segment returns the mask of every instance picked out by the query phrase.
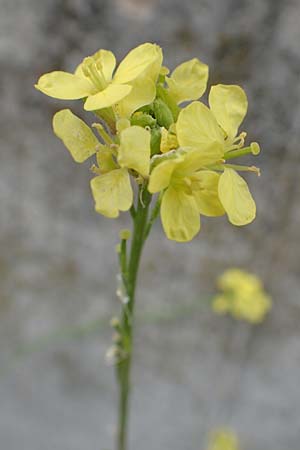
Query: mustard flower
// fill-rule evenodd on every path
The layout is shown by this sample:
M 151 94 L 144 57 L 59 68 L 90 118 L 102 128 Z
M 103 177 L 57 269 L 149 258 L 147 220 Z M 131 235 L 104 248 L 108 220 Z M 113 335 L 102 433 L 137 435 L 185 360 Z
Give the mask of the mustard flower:
M 68 109 L 59 110 L 53 117 L 53 131 L 63 142 L 75 161 L 81 163 L 94 158 L 90 169 L 93 174 L 90 184 L 96 211 L 110 218 L 117 218 L 121 211 L 131 211 L 132 231 L 126 229 L 119 232 L 120 243 L 116 246 L 120 270 L 117 293 L 121 301 L 122 309 L 120 319 L 114 318 L 111 324 L 114 330 L 114 343 L 108 355 L 115 362 L 119 393 L 120 404 L 117 438 L 117 447 L 124 450 L 127 440 L 127 414 L 128 408 L 135 297 L 137 277 L 142 250 L 152 226 L 159 214 L 167 237 L 178 242 L 189 242 L 201 229 L 201 216 L 220 216 L 226 213 L 233 225 L 244 225 L 254 220 L 256 207 L 247 185 L 238 171 L 259 171 L 255 168 L 231 164 L 231 159 L 251 153 L 259 154 L 259 145 L 255 142 L 244 148 L 245 133 L 238 131 L 247 111 L 247 96 L 240 87 L 220 84 L 211 88 L 208 107 L 199 101 L 207 88 L 208 66 L 196 58 L 183 62 L 171 72 L 163 64 L 162 50 L 155 44 L 145 43 L 130 51 L 117 67 L 114 53 L 102 49 L 82 61 L 73 73 L 55 71 L 41 76 L 36 85 L 37 89 L 50 97 L 69 100 L 82 99 L 83 108 L 94 113 L 98 122 L 90 126 Z M 270 307 L 271 301 L 256 278 L 235 270 L 224 275 L 219 282 L 222 293 L 214 300 L 213 307 L 219 313 L 229 312 L 235 317 L 255 323 L 260 321 Z M 238 446 L 234 436 L 224 430 L 213 438 L 210 450 L 237 450 Z M 182 102 L 193 102 L 183 107 Z
M 130 181 L 129 171 L 132 170 L 138 175 L 142 177 L 148 177 L 150 166 L 150 141 L 151 137 L 149 131 L 139 126 L 130 126 L 121 131 L 119 135 L 119 145 L 109 141 L 104 145 L 100 143 L 88 125 L 69 110 L 65 109 L 56 113 L 53 119 L 53 126 L 55 134 L 62 140 L 76 162 L 83 162 L 96 153 L 98 167 L 94 165 L 92 170 L 98 175 L 91 180 L 91 187 L 95 202 L 95 210 L 107 217 L 114 218 L 118 217 L 120 211 L 126 211 L 130 209 L 133 201 L 133 193 Z M 95 123 L 95 126 L 103 136 L 102 126 Z
M 204 167 L 217 161 L 220 159 L 220 148 L 214 146 L 202 151 L 198 149 L 180 150 L 170 155 L 171 157 L 163 160 L 152 170 L 148 187 L 149 192 L 154 193 L 163 191 L 161 206 L 161 219 L 164 230 L 168 238 L 180 242 L 190 241 L 200 230 L 200 213 L 210 216 L 216 216 L 224 213 L 223 208 L 219 201 L 217 192 L 219 179 L 219 174 L 209 170 L 200 170 Z
M 142 183 L 150 194 L 160 193 L 161 206 L 160 211 L 163 228 L 168 238 L 181 242 L 189 241 L 199 232 L 201 225 L 200 215 L 220 216 L 226 213 L 231 223 L 241 226 L 251 222 L 256 215 L 256 206 L 245 181 L 235 170 L 257 170 L 249 167 L 231 165 L 229 159 L 251 152 L 258 153 L 258 144 L 253 143 L 248 147 L 244 147 L 245 132 L 238 134 L 238 129 L 247 111 L 247 96 L 240 87 L 232 85 L 218 85 L 211 88 L 209 96 L 209 108 L 198 100 L 206 90 L 208 75 L 208 66 L 196 58 L 183 62 L 170 75 L 168 69 L 162 66 L 162 51 L 156 44 L 145 43 L 130 51 L 117 68 L 115 56 L 109 50 L 100 50 L 92 56 L 85 58 L 77 68 L 74 74 L 58 71 L 43 75 L 35 87 L 48 95 L 63 99 L 84 99 L 84 109 L 94 111 L 105 119 L 104 111 L 111 111 L 113 123 L 110 134 L 99 124 L 95 125 L 102 139 L 101 143 L 90 128 L 69 110 L 63 110 L 56 114 L 53 121 L 54 131 L 63 141 L 76 162 L 82 162 L 95 154 L 97 165 L 93 165 L 93 171 L 97 176 L 90 182 L 97 211 L 109 217 L 118 217 L 120 211 L 127 211 L 132 206 L 133 194 L 130 178 L 134 178 L 138 184 Z M 180 110 L 178 105 L 186 101 L 194 101 Z
M 136 109 L 151 102 L 155 97 L 155 84 L 160 71 L 162 60 L 162 52 L 159 46 L 149 43 L 145 43 L 130 51 L 116 69 L 116 58 L 111 51 L 101 49 L 91 56 L 85 58 L 73 73 L 61 71 L 56 71 L 42 75 L 35 86 L 38 90 L 51 97 L 68 100 L 85 99 L 84 109 L 90 111 L 106 108 L 119 104 L 119 111 L 121 115 L 129 115 Z
M 220 314 L 228 313 L 237 319 L 242 319 L 254 324 L 262 322 L 263 319 L 271 308 L 272 302 L 270 297 L 264 290 L 261 280 L 256 276 L 247 272 L 237 269 L 228 269 L 218 280 L 218 286 L 222 292 L 215 297 L 213 301 L 213 310 Z
M 213 432 L 209 443 L 208 450 L 239 450 L 240 446 L 239 445 L 238 439 L 235 433 L 232 431 L 228 429 L 222 428 L 223 429 L 218 429 Z
M 246 152 L 259 153 L 258 144 L 253 143 L 246 149 L 242 149 L 244 142 L 245 132 L 236 137 L 239 127 L 247 112 L 247 96 L 241 87 L 233 85 L 218 85 L 211 88 L 209 96 L 209 108 L 201 102 L 193 102 L 180 112 L 176 126 L 178 143 L 182 146 L 202 149 L 215 146 L 222 149 L 222 158 L 227 159 L 238 156 L 237 152 Z M 222 170 L 218 187 L 218 193 L 220 201 L 231 223 L 238 226 L 245 225 L 253 221 L 256 215 L 256 206 L 246 182 L 237 172 L 232 164 L 224 164 L 217 169 Z M 256 167 L 247 168 L 243 167 L 237 167 L 241 170 L 257 171 Z

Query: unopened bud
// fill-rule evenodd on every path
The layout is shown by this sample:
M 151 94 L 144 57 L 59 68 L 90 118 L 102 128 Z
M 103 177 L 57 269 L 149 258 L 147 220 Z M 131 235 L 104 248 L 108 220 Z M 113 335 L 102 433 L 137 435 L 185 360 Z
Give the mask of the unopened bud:
M 119 333 L 115 333 L 112 338 L 114 343 L 116 344 L 120 344 L 122 341 L 122 337 Z
M 131 233 L 129 229 L 123 229 L 119 232 L 119 236 L 121 240 L 126 240 L 130 239 L 131 235 Z
M 156 120 L 159 125 L 165 127 L 167 130 L 171 126 L 174 121 L 172 113 L 170 109 L 167 105 L 162 99 L 158 98 L 154 100 L 153 104 L 153 108 Z
M 150 143 L 151 151 L 151 156 L 156 154 L 160 153 L 161 136 L 161 132 L 160 128 L 156 127 L 151 130 L 151 139 Z
M 143 127 L 149 127 L 151 128 L 156 125 L 156 119 L 149 114 L 144 113 L 140 111 L 135 113 L 134 113 L 132 117 L 131 118 L 131 125 L 135 125 Z
M 120 325 L 120 322 L 118 318 L 117 317 L 113 317 L 110 322 L 111 327 L 115 329 L 119 329 Z

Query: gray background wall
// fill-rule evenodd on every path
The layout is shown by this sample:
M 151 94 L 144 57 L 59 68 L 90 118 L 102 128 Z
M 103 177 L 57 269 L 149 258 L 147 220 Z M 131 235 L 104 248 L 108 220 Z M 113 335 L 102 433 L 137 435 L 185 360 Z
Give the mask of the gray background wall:
M 137 43 L 155 41 L 164 47 L 166 65 L 172 66 L 195 55 L 210 65 L 211 82 L 239 83 L 246 89 L 251 104 L 245 126 L 251 138 L 262 143 L 263 153 L 256 162 L 262 168 L 262 177 L 249 180 L 258 204 L 258 219 L 250 226 L 240 229 L 230 226 L 225 219 L 204 221 L 202 233 L 190 244 L 178 245 L 166 240 L 158 223 L 145 250 L 138 292 L 136 344 L 130 448 L 186 450 L 204 449 L 209 430 L 215 426 L 228 425 L 237 431 L 244 450 L 300 450 L 300 351 L 299 213 L 300 29 L 300 2 L 289 0 L 146 0 L 0 0 L 0 143 L 0 202 L 1 206 L 0 229 L 0 447 L 4 450 L 54 450 L 111 449 L 114 430 L 116 393 L 112 368 L 105 364 L 104 355 L 111 342 L 111 332 L 107 323 L 110 316 L 118 311 L 118 301 L 114 295 L 117 260 L 113 251 L 119 229 L 128 222 L 125 216 L 118 221 L 110 221 L 95 214 L 88 184 L 89 169 L 75 164 L 52 133 L 51 118 L 54 112 L 68 103 L 48 99 L 32 89 L 40 73 L 57 69 L 72 70 L 80 59 L 101 47 L 112 49 L 120 58 Z M 263 325 L 255 327 L 214 316 L 205 301 L 214 291 L 214 280 L 219 273 L 234 264 L 260 274 L 274 299 L 274 309 Z

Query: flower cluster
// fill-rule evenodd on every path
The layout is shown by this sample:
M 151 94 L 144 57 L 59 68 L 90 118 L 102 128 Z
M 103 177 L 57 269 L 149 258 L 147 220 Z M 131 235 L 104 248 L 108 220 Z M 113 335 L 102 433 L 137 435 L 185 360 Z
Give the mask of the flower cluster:
M 208 450 L 239 450 L 240 446 L 239 445 L 238 439 L 235 433 L 234 434 L 231 430 L 223 428 L 225 429 L 220 429 L 216 430 L 213 432 L 209 443 Z
M 163 64 L 162 48 L 154 44 L 145 43 L 130 51 L 116 68 L 116 59 L 111 51 L 101 50 L 83 60 L 73 73 L 56 71 L 41 76 L 35 88 L 54 98 L 71 100 L 82 99 L 84 110 L 93 112 L 99 121 L 91 126 L 98 132 L 98 137 L 87 124 L 68 109 L 61 110 L 55 114 L 53 121 L 54 132 L 64 143 L 76 162 L 82 162 L 95 155 L 92 171 L 96 176 L 90 181 L 96 211 L 110 218 L 117 218 L 120 211 L 128 211 L 132 206 L 134 199 L 133 182 L 152 194 L 158 194 L 162 225 L 168 238 L 180 242 L 190 241 L 200 230 L 200 215 L 220 216 L 226 213 L 231 224 L 239 226 L 249 224 L 256 216 L 256 207 L 245 180 L 237 172 L 244 171 L 260 172 L 257 168 L 231 164 L 229 160 L 251 153 L 255 155 L 259 153 L 259 145 L 254 142 L 244 147 L 246 133 L 237 131 L 247 112 L 247 96 L 240 86 L 219 84 L 211 87 L 208 97 L 208 106 L 199 100 L 206 90 L 208 78 L 208 66 L 195 58 L 181 64 L 171 73 Z
M 223 275 L 218 278 L 218 285 L 222 293 L 217 295 L 213 301 L 213 307 L 214 311 L 220 314 L 230 313 L 234 317 L 237 319 L 242 319 L 254 324 L 262 322 L 265 316 L 270 309 L 272 304 L 271 299 L 264 290 L 261 282 L 257 276 L 238 269 L 230 269 L 223 273 Z

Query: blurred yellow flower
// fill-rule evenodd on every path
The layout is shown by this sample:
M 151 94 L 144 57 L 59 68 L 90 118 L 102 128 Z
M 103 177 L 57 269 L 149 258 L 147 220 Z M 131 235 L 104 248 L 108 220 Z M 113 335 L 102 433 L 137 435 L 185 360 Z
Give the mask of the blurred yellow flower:
M 120 64 L 114 73 L 116 62 L 114 54 L 110 51 L 101 49 L 91 56 L 85 58 L 77 68 L 74 74 L 62 71 L 56 71 L 42 75 L 35 86 L 39 90 L 45 94 L 54 98 L 72 100 L 86 98 L 84 105 L 85 110 L 92 111 L 110 107 L 123 101 L 120 107 L 124 115 L 128 115 L 136 109 L 154 100 L 156 91 L 155 86 L 162 64 L 162 52 L 159 46 L 149 43 L 145 43 L 130 51 Z
M 238 439 L 235 433 L 228 429 L 217 429 L 219 430 L 215 430 L 212 434 L 211 437 L 207 450 L 239 450 L 240 448 L 239 444 Z
M 270 296 L 264 291 L 263 286 L 258 277 L 254 275 L 239 269 L 228 269 L 218 280 L 218 286 L 223 293 L 216 295 L 213 301 L 213 310 L 217 313 L 222 314 L 229 313 L 235 318 L 245 320 L 251 323 L 256 324 L 262 322 L 265 316 L 271 308 L 272 302 Z

